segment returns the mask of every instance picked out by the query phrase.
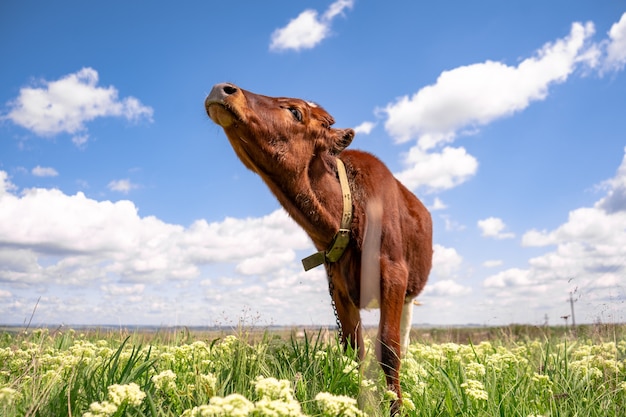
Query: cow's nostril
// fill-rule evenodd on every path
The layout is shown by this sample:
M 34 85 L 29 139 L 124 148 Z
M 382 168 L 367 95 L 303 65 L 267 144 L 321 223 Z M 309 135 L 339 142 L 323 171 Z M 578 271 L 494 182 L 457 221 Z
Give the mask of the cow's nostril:
M 223 90 L 227 95 L 231 95 L 237 92 L 237 88 L 233 86 L 229 85 L 225 85 L 227 86 L 224 86 Z

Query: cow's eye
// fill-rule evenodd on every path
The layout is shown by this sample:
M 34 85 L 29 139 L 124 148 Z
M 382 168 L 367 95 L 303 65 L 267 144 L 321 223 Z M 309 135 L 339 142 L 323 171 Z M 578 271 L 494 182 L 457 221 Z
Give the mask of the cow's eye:
M 292 113 L 293 116 L 297 121 L 302 122 L 302 114 L 299 109 L 298 109 L 294 107 L 290 107 L 288 110 Z

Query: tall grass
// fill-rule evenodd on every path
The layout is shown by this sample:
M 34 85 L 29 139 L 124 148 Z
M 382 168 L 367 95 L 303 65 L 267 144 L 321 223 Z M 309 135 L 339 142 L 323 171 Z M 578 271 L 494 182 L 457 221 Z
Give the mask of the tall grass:
M 26 333 L 0 332 L 0 416 L 153 416 L 325 416 L 388 415 L 388 401 L 393 394 L 386 392 L 383 376 L 371 354 L 363 364 L 358 363 L 354 352 L 344 350 L 333 337 L 328 340 L 323 332 L 311 332 L 301 335 L 251 331 L 242 327 L 235 334 L 225 335 L 176 331 L 161 332 L 149 335 L 144 333 L 51 331 L 40 329 Z M 600 331 L 581 329 L 577 339 L 555 328 L 523 332 L 520 328 L 482 329 L 460 334 L 458 330 L 448 330 L 447 343 L 440 329 L 415 333 L 401 369 L 405 416 L 626 416 L 626 339 L 623 325 Z

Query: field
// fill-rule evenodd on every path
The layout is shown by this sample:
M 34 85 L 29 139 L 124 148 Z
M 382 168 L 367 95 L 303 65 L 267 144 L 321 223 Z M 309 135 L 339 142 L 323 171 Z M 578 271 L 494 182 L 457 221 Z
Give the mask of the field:
M 0 416 L 153 416 L 366 416 L 387 415 L 387 402 L 393 394 L 386 391 L 382 375 L 371 356 L 359 366 L 352 351 L 344 352 L 331 332 L 318 330 L 298 331 L 270 331 L 242 328 L 229 332 L 198 332 L 182 328 L 153 332 L 100 330 L 78 331 L 63 329 L 0 330 Z M 626 416 L 626 325 L 580 326 L 575 337 L 563 328 L 513 326 L 502 328 L 414 330 L 409 352 L 402 365 L 403 411 L 406 416 Z

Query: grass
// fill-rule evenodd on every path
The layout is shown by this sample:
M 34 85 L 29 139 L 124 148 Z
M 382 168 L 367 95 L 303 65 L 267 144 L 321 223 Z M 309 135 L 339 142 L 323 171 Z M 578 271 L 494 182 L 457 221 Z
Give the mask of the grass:
M 386 415 L 390 393 L 385 392 L 384 378 L 371 357 L 359 366 L 354 352 L 344 352 L 335 339 L 324 332 L 271 332 L 242 328 L 233 334 L 217 332 L 194 332 L 182 329 L 152 333 L 98 330 L 81 333 L 69 330 L 0 331 L 0 416 L 186 416 L 329 416 Z M 434 329 L 414 331 L 410 348 L 401 369 L 405 416 L 623 416 L 626 409 L 626 325 L 579 327 L 576 338 L 561 328 L 542 328 L 521 326 L 487 329 Z

